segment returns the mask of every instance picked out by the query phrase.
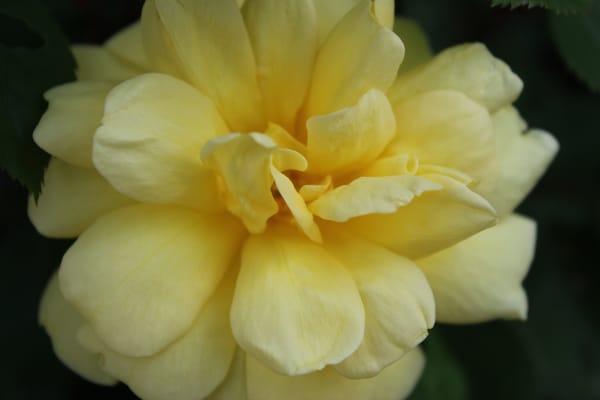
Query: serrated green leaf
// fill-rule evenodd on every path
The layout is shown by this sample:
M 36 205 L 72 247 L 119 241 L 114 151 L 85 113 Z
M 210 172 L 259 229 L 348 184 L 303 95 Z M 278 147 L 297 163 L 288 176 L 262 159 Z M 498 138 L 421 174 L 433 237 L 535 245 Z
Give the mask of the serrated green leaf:
M 600 92 L 600 2 L 596 2 L 587 12 L 576 16 L 551 16 L 550 19 L 552 32 L 554 40 L 564 61 L 573 72 L 594 91 Z
M 578 12 L 584 9 L 591 4 L 592 0 L 492 0 L 492 6 L 501 6 L 513 8 L 524 7 L 532 8 L 535 7 L 539 7 L 549 9 L 562 14 L 570 14 Z
M 0 167 L 28 188 L 34 194 L 39 193 L 44 170 L 49 156 L 36 146 L 32 139 L 32 133 L 46 105 L 42 94 L 49 88 L 74 79 L 74 61 L 70 52 L 68 42 L 43 5 L 38 0 L 2 0 L 0 4 Z

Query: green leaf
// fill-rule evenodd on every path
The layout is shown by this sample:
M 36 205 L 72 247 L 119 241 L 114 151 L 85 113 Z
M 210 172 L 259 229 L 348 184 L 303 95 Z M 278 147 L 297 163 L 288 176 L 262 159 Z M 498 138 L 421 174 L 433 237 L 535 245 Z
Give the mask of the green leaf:
M 563 59 L 570 69 L 584 82 L 594 91 L 600 92 L 600 2 L 596 2 L 587 12 L 574 16 L 551 16 L 550 19 L 553 37 Z
M 492 6 L 502 6 L 514 8 L 523 7 L 533 8 L 534 7 L 540 7 L 552 10 L 558 13 L 566 14 L 570 14 L 578 12 L 590 5 L 593 0 L 492 0 Z
M 74 61 L 70 52 L 68 42 L 50 16 L 46 8 L 36 0 L 2 0 L 0 4 L 0 168 L 6 170 L 12 178 L 16 179 L 37 195 L 40 190 L 44 170 L 49 156 L 35 145 L 32 138 L 32 133 L 47 105 L 42 94 L 51 87 L 74 79 Z
M 410 400 L 429 400 L 443 398 L 446 400 L 464 400 L 469 399 L 467 380 L 460 364 L 446 344 L 442 336 L 435 328 L 430 334 L 424 345 L 426 356 L 426 367 L 423 375 L 413 394 L 410 396 Z

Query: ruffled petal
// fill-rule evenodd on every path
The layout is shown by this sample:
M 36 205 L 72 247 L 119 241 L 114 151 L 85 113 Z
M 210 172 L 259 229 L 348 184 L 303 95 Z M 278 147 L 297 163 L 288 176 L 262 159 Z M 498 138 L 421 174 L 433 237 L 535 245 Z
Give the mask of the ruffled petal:
M 435 321 L 435 307 L 433 295 L 425 276 L 413 262 L 377 245 L 344 234 L 342 229 L 331 229 L 326 239 L 326 249 L 344 264 L 356 282 L 365 308 L 366 327 L 364 339 L 356 352 L 334 367 L 338 372 L 350 378 L 362 378 L 375 376 L 384 368 L 398 360 L 424 340 Z
M 80 81 L 55 87 L 43 95 L 50 105 L 42 117 L 33 134 L 33 138 L 36 144 L 50 154 L 71 164 L 89 168 L 93 166 L 92 159 L 92 145 L 94 135 L 101 122 L 104 110 L 105 100 L 108 93 L 112 88 L 111 84 L 103 82 L 88 82 Z
M 116 57 L 103 47 L 92 45 L 77 45 L 70 47 L 77 63 L 76 75 L 78 80 L 87 81 L 97 81 L 120 82 L 131 78 L 145 71 L 135 66 L 122 61 Z
M 330 113 L 357 103 L 361 96 L 371 89 L 377 89 L 385 93 L 395 80 L 400 65 L 404 56 L 404 44 L 390 29 L 383 26 L 373 16 L 371 1 L 360 1 L 358 5 L 345 15 L 324 43 L 317 57 L 312 83 L 306 106 L 305 113 L 307 117 Z M 348 51 L 348 45 L 352 45 L 352 51 Z
M 187 84 L 172 77 L 160 74 L 145 74 L 123 83 L 111 91 L 107 99 L 103 123 L 94 137 L 93 160 L 97 169 L 117 190 L 143 202 L 185 205 L 211 211 L 221 209 L 216 179 L 212 171 L 203 166 L 200 156 L 201 148 L 209 139 L 226 132 L 227 128 L 211 101 Z
M 116 211 L 101 218 L 80 237 L 64 256 L 60 271 L 61 290 L 67 299 L 84 315 L 100 338 L 109 348 L 124 355 L 138 357 L 151 355 L 163 349 L 191 327 L 198 312 L 214 291 L 236 253 L 243 230 L 236 221 L 224 215 L 216 217 L 181 208 L 145 205 L 137 205 Z
M 442 52 L 426 64 L 400 76 L 388 94 L 393 105 L 413 96 L 433 90 L 455 90 L 463 93 L 492 112 L 515 101 L 522 91 L 523 83 L 504 62 L 494 57 L 482 43 L 458 45 Z
M 412 19 L 401 17 L 396 17 L 394 25 L 394 32 L 401 38 L 405 45 L 406 49 L 406 53 L 398 74 L 403 74 L 431 60 L 433 53 L 426 34 L 418 23 Z
M 425 193 L 405 207 L 399 208 L 397 212 L 393 214 L 370 215 L 351 220 L 344 225 L 358 235 L 367 238 L 409 258 L 421 257 L 438 251 L 461 241 L 495 224 L 497 219 L 494 208 L 482 197 L 471 190 L 462 183 L 446 176 L 434 175 L 425 175 L 427 179 L 442 185 L 444 189 Z
M 133 65 L 142 70 L 147 71 L 151 71 L 151 65 L 144 46 L 142 25 L 139 21 L 122 30 L 113 36 L 106 42 L 105 46 L 107 50 L 125 62 Z
M 349 379 L 339 374 L 332 368 L 306 375 L 293 377 L 277 374 L 251 357 L 247 358 L 248 400 L 304 400 L 308 399 L 315 400 L 402 400 L 407 398 L 414 388 L 424 368 L 425 360 L 421 351 L 417 349 L 406 355 L 376 376 L 368 379 Z
M 291 131 L 295 128 L 296 115 L 304 102 L 310 81 L 317 49 L 317 18 L 312 0 L 247 0 L 244 6 L 244 16 L 257 64 L 258 80 L 264 101 L 267 119 Z M 290 79 L 290 71 L 293 71 L 293 79 Z
M 31 221 L 37 230 L 44 236 L 55 238 L 75 238 L 86 229 L 99 217 L 111 211 L 135 202 L 114 190 L 107 181 L 94 170 L 72 166 L 57 159 L 52 159 L 45 173 L 42 191 L 36 202 L 32 196 L 29 201 L 28 213 Z
M 364 331 L 364 310 L 355 284 L 345 268 L 321 246 L 298 234 L 281 227 L 273 229 L 261 235 L 250 236 L 242 251 L 242 263 L 232 306 L 231 317 L 233 331 L 237 341 L 243 349 L 275 370 L 288 375 L 298 375 L 321 369 L 327 365 L 340 362 L 354 351 L 361 342 Z
M 172 61 L 184 75 L 188 81 L 213 100 L 233 131 L 245 132 L 264 129 L 266 124 L 260 91 L 258 85 L 256 64 L 251 45 L 241 13 L 234 0 L 153 0 L 148 7 L 155 7 L 159 17 L 154 20 L 161 26 L 153 26 L 154 34 L 169 35 L 154 43 L 149 43 L 150 47 L 164 45 L 168 47 L 161 55 L 160 48 L 153 53 L 158 57 L 176 57 Z
M 516 208 L 532 189 L 551 163 L 559 149 L 559 144 L 553 136 L 541 130 L 531 130 L 526 132 L 526 125 L 514 107 L 506 107 L 495 113 L 493 117 L 494 131 L 498 143 L 497 150 L 499 175 L 493 188 L 481 192 L 497 210 L 499 216 L 504 216 L 509 214 Z
M 148 400 L 191 400 L 204 399 L 220 385 L 226 377 L 235 353 L 236 345 L 229 326 L 228 313 L 233 292 L 234 280 L 228 276 L 200 311 L 191 327 L 181 338 L 159 353 L 149 357 L 135 358 L 122 355 L 109 349 L 101 342 L 92 329 L 88 327 L 81 331 L 79 337 L 83 344 L 91 350 L 102 355 L 104 369 L 125 383 L 141 398 Z
M 50 337 L 54 351 L 60 360 L 71 369 L 84 378 L 97 384 L 106 385 L 114 385 L 117 381 L 100 368 L 100 358 L 80 345 L 77 340 L 77 333 L 85 322 L 82 316 L 65 300 L 60 291 L 57 277 L 55 274 L 50 280 L 43 294 L 39 311 L 39 321 Z
M 434 191 L 442 189 L 441 185 L 421 177 L 409 175 L 401 176 L 377 177 L 365 177 L 359 178 L 347 185 L 340 186 L 318 198 L 309 205 L 310 210 L 316 215 L 326 220 L 338 222 L 345 222 L 351 219 L 372 214 L 393 214 L 400 208 L 409 204 L 417 197 L 428 191 Z
M 335 172 L 342 173 L 358 169 L 367 165 L 378 157 L 393 138 L 396 132 L 396 123 L 391 106 L 385 95 L 377 90 L 371 90 L 361 97 L 357 104 L 330 114 L 310 118 L 307 122 L 307 154 L 310 171 L 316 173 Z
M 535 247 L 536 227 L 534 222 L 526 218 L 514 215 L 507 218 L 495 226 L 441 252 L 417 261 L 418 265 L 422 268 L 433 290 L 436 302 L 438 320 L 447 323 L 476 323 L 498 318 L 517 319 L 525 319 L 527 314 L 527 297 L 521 285 L 533 258 Z

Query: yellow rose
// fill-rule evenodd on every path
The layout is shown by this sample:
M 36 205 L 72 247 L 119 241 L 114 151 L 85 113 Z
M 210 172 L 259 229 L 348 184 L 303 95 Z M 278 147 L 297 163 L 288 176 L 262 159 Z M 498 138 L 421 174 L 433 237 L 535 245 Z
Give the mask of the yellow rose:
M 46 173 L 44 190 L 38 202 L 30 201 L 30 218 L 38 230 L 47 237 L 76 238 L 44 295 L 39 316 L 60 358 L 80 375 L 101 385 L 122 381 L 144 400 L 231 399 L 392 400 L 407 397 L 420 375 L 425 361 L 418 347 L 435 322 L 468 323 L 498 318 L 526 318 L 527 300 L 521 285 L 534 253 L 535 223 L 512 213 L 547 167 L 559 147 L 550 134 L 527 128 L 512 105 L 523 85 L 504 63 L 494 58 L 481 43 L 458 46 L 431 57 L 417 28 L 407 20 L 397 20 L 395 34 L 393 0 L 247 0 L 243 6 L 232 0 L 147 0 L 140 21 L 109 40 L 103 47 L 77 45 L 78 81 L 48 91 L 49 108 L 34 133 L 35 142 L 54 156 Z

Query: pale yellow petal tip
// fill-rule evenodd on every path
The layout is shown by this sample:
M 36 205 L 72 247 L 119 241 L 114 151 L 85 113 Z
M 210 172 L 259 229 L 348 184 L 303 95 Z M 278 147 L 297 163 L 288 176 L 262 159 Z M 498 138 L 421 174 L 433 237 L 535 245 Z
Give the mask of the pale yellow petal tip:
M 535 139 L 539 144 L 545 148 L 548 154 L 550 159 L 553 159 L 560 150 L 560 145 L 557 139 L 551 134 L 545 131 L 537 129 L 534 129 L 525 134 Z

